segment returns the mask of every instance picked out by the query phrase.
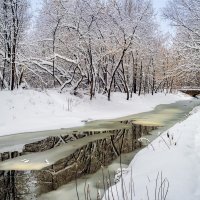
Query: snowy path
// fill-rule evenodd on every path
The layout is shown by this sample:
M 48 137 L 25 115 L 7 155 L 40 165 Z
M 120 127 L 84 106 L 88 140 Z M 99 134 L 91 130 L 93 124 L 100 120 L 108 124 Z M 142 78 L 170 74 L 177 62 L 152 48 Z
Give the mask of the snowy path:
M 68 93 L 61 94 L 53 90 L 48 90 L 44 92 L 39 92 L 32 90 L 17 90 L 12 92 L 8 91 L 0 91 L 0 135 L 14 134 L 16 133 L 36 131 L 49 130 L 79 126 L 85 124 L 81 121 L 89 119 L 95 120 L 98 119 L 104 119 L 115 118 L 128 115 L 153 110 L 158 104 L 167 104 L 182 100 L 187 100 L 191 98 L 180 94 L 167 94 L 169 95 L 161 94 L 140 96 L 134 95 L 132 100 L 126 101 L 125 94 L 118 93 L 112 94 L 110 103 L 107 100 L 107 96 L 99 95 L 92 101 L 90 101 L 88 96 L 84 96 L 81 98 L 72 96 Z M 69 106 L 69 102 L 71 102 L 71 106 Z
M 167 182 L 169 182 L 169 189 L 166 200 L 200 200 L 200 122 L 200 107 L 194 109 L 193 114 L 189 118 L 182 122 L 177 124 L 166 132 L 151 143 L 156 151 L 153 151 L 150 145 L 138 153 L 132 161 L 129 167 L 126 175 L 124 175 L 123 180 L 125 182 L 124 191 L 124 195 L 121 189 L 122 182 L 117 183 L 118 193 L 121 200 L 125 196 L 125 200 L 132 200 L 131 195 L 134 200 L 143 200 L 152 199 L 163 200 L 167 190 Z M 131 181 L 131 167 L 133 176 L 135 194 L 130 190 Z M 166 178 L 165 184 L 162 188 L 162 194 L 163 198 L 161 198 L 161 193 L 159 190 L 161 183 Z M 118 200 L 116 189 L 115 185 L 112 189 L 116 200 Z M 111 194 L 110 195 L 110 200 L 112 199 Z M 161 180 L 161 173 L 162 175 L 162 181 Z M 156 188 L 156 182 L 158 186 Z

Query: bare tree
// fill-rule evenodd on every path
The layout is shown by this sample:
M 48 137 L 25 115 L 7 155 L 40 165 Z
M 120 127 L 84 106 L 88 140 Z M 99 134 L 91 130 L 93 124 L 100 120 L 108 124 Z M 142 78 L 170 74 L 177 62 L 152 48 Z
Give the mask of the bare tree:
M 200 2 L 195 0 L 172 0 L 168 2 L 168 6 L 164 9 L 163 14 L 166 19 L 170 20 L 172 26 L 176 27 L 176 35 L 173 42 L 173 48 L 177 50 L 173 52 L 176 53 L 176 61 L 177 65 L 176 70 L 178 75 L 182 77 L 184 76 L 184 79 L 182 79 L 182 84 L 198 84 L 197 80 L 199 75 L 200 68 L 199 67 L 199 63 L 200 59 L 199 54 L 200 25 L 199 23 L 200 11 Z
M 2 30 L 1 39 L 1 46 L 4 66 L 1 74 L 1 70 L 0 72 L 0 77 L 2 81 L 1 87 L 8 87 L 8 83 L 11 90 L 13 90 L 19 83 L 19 70 L 17 64 L 18 55 L 19 51 L 19 44 L 20 40 L 22 40 L 26 25 L 26 21 L 24 20 L 28 20 L 27 9 L 28 9 L 28 5 L 26 1 L 27 0 L 3 0 L 0 4 L 1 7 L 0 12 L 2 17 L 1 26 L 1 32 Z M 6 76 L 9 72 L 11 76 Z

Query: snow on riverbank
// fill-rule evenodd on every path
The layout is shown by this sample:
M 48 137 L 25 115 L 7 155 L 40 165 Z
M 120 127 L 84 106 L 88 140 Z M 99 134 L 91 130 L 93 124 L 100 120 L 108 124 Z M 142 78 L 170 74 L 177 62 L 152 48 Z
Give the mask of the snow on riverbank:
M 127 170 L 127 174 L 123 176 L 123 179 L 110 189 L 110 196 L 109 200 L 113 200 L 112 196 L 113 194 L 115 200 L 121 199 L 130 200 L 165 200 L 165 196 L 167 193 L 166 200 L 200 200 L 200 107 L 196 107 L 191 113 L 192 115 L 184 121 L 176 125 L 164 133 L 154 141 L 149 146 L 138 153 L 132 161 Z M 122 183 L 124 183 L 123 191 L 122 188 Z
M 73 96 L 68 93 L 61 94 L 54 90 L 47 90 L 44 92 L 40 92 L 32 90 L 21 90 L 9 91 L 0 91 L 0 135 L 12 134 L 16 133 L 34 131 L 47 130 L 79 126 L 85 124 L 81 121 L 89 119 L 93 120 L 114 118 L 137 113 L 151 110 L 159 104 L 165 104 L 172 103 L 179 100 L 184 100 L 190 98 L 180 94 L 172 94 L 164 95 L 166 94 L 147 95 L 139 97 L 136 94 L 131 100 L 127 101 L 125 94 L 118 93 L 112 94 L 110 103 L 107 101 L 107 97 L 102 95 L 97 95 L 97 97 L 90 102 L 88 95 L 81 98 Z

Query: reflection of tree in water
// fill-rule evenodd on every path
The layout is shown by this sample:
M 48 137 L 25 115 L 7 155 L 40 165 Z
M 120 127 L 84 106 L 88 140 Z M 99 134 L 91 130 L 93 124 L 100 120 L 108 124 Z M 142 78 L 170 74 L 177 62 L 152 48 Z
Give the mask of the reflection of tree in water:
M 142 147 L 141 142 L 137 140 L 148 133 L 156 127 L 148 127 L 132 124 L 131 129 L 126 129 L 111 131 L 109 131 L 112 135 L 96 141 L 95 142 L 91 142 L 79 149 L 69 156 L 60 160 L 51 166 L 39 171 L 22 172 L 14 171 L 2 171 L 0 175 L 0 199 L 17 199 L 19 196 L 21 200 L 37 196 L 44 193 L 54 190 L 63 185 L 84 175 L 96 172 L 98 170 L 103 166 L 108 166 L 109 164 L 123 153 L 128 153 L 133 151 Z M 100 132 L 84 132 L 82 133 L 75 133 L 71 135 L 56 137 L 50 137 L 44 140 L 30 144 L 25 144 L 22 154 L 26 154 L 32 152 L 47 151 L 45 150 L 51 149 L 60 145 L 63 143 L 70 143 L 70 142 L 81 138 L 97 134 Z M 1 154 L 1 161 L 19 156 L 19 152 L 7 153 Z M 32 184 L 28 184 L 29 180 L 34 180 Z M 126 123 L 131 123 L 127 121 Z

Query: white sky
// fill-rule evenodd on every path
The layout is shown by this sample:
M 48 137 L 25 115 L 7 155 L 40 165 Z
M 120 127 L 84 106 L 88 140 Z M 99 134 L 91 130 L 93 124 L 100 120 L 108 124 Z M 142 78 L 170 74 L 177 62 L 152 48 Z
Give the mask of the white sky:
M 160 25 L 161 30 L 165 33 L 170 32 L 171 32 L 171 28 L 168 23 L 164 20 L 162 18 L 161 14 L 161 10 L 164 6 L 165 8 L 165 6 L 167 2 L 167 0 L 152 0 L 154 8 L 156 9 L 158 21 Z M 36 11 L 40 6 L 40 2 L 42 2 L 42 0 L 30 0 L 31 2 L 31 4 L 33 12 L 37 12 Z
M 152 0 L 154 8 L 156 9 L 158 22 L 159 22 L 161 30 L 165 33 L 169 33 L 168 32 L 172 33 L 172 29 L 167 21 L 162 18 L 161 13 L 162 7 L 163 9 L 166 5 L 168 0 Z

